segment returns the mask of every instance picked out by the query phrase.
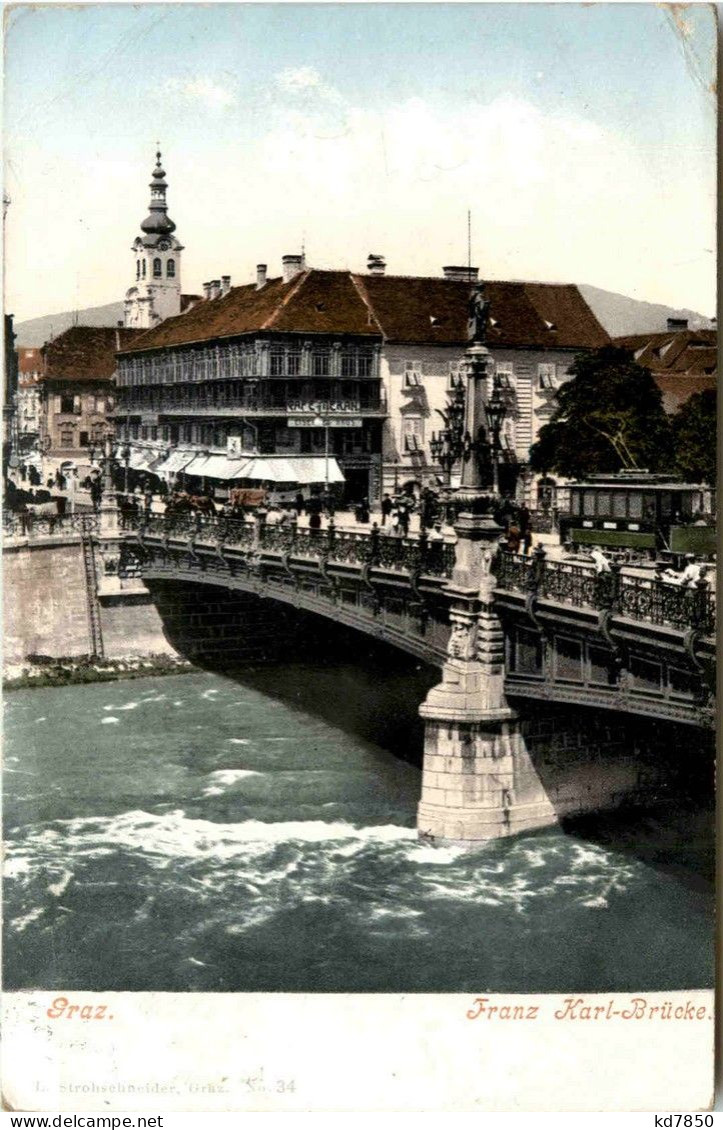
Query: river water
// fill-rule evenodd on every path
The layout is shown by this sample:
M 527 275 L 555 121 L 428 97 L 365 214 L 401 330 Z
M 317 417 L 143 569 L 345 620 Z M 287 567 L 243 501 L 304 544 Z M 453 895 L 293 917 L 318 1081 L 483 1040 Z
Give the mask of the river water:
M 197 991 L 424 991 L 507 992 L 660 990 L 709 986 L 714 974 L 711 815 L 647 815 L 581 823 L 467 850 L 420 843 L 413 828 L 420 784 L 416 706 L 434 677 L 428 672 L 397 667 L 380 678 L 356 664 L 327 667 L 309 662 L 231 676 L 207 673 L 10 693 L 6 698 L 5 834 L 7 843 L 5 916 L 5 988 Z

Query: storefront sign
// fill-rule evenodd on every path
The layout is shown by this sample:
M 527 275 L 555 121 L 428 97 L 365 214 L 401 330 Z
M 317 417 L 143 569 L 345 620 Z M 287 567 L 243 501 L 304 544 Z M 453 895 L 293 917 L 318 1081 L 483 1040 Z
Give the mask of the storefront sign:
M 302 417 L 290 417 L 287 422 L 289 428 L 322 428 L 326 427 L 335 428 L 361 428 L 363 424 L 362 418 L 334 418 L 312 417 L 308 418 Z

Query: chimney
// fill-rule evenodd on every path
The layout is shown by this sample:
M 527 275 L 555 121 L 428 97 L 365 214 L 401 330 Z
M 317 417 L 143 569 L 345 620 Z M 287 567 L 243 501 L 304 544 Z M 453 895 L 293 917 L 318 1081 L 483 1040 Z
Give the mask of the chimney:
M 119 328 L 116 328 L 115 333 L 116 351 L 120 351 L 121 347 L 121 342 Z M 122 322 L 118 322 L 118 327 L 122 326 Z
M 256 289 L 259 290 L 265 286 L 267 281 L 267 264 L 258 264 L 256 270 L 257 273 L 256 278 Z
M 667 322 L 667 328 L 669 332 L 680 332 L 688 329 L 688 318 L 682 318 L 668 317 Z
M 205 300 L 210 300 L 211 296 L 211 290 L 212 284 L 209 282 L 203 282 L 203 294 Z
M 386 262 L 384 256 L 370 253 L 367 262 L 367 272 L 373 275 L 384 275 L 386 270 Z
M 287 254 L 282 257 L 282 265 L 283 279 L 284 283 L 290 283 L 304 268 L 304 257 L 300 254 Z
M 221 277 L 221 294 L 224 295 L 228 294 L 231 288 L 231 275 L 225 275 Z
M 220 279 L 216 279 L 211 281 L 210 286 L 210 298 L 213 299 L 217 298 L 221 292 L 221 284 Z
M 460 281 L 472 284 L 478 282 L 479 267 L 455 266 L 444 266 L 443 269 L 444 278 L 453 281 Z

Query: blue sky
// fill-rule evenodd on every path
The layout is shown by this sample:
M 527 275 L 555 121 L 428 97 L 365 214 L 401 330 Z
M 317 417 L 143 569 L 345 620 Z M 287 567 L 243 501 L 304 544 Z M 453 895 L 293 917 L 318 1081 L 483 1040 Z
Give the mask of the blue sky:
M 184 290 L 197 290 L 203 279 L 230 272 L 237 283 L 251 278 L 256 260 L 275 262 L 305 239 L 312 264 L 363 266 L 368 250 L 382 251 L 396 273 L 437 273 L 449 256 L 463 257 L 466 209 L 473 210 L 475 260 L 489 277 L 565 278 L 713 313 L 714 300 L 714 23 L 711 9 L 701 5 L 675 10 L 644 4 L 120 5 L 17 7 L 8 13 L 6 35 L 5 181 L 9 193 L 7 295 L 18 318 L 119 298 L 130 283 L 130 244 L 143 217 L 155 140 L 160 139 L 169 176 L 171 212 L 184 245 Z

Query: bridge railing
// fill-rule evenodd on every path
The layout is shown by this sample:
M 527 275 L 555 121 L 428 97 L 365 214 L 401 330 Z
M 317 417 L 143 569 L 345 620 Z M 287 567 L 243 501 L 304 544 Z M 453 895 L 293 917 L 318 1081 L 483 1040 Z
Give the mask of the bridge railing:
M 498 589 L 531 594 L 560 603 L 602 611 L 608 610 L 631 619 L 685 630 L 692 628 L 710 636 L 715 632 L 715 595 L 705 579 L 690 587 L 623 572 L 620 564 L 612 564 L 609 572 L 596 573 L 593 567 L 574 562 L 546 560 L 544 550 L 539 549 L 530 557 L 501 553 L 498 557 L 495 568 Z
M 425 533 L 411 539 L 383 535 L 375 523 L 368 531 L 338 530 L 332 521 L 323 530 L 300 527 L 295 522 L 281 525 L 260 525 L 242 520 L 196 513 L 177 515 L 150 515 L 144 518 L 126 520 L 125 529 L 137 529 L 141 535 L 150 534 L 162 537 L 179 537 L 191 541 L 208 541 L 218 545 L 239 546 L 333 562 L 373 566 L 406 573 L 412 571 L 431 576 L 451 577 L 455 562 L 454 544 L 428 538 Z
M 26 538 L 31 539 L 50 536 L 74 534 L 88 534 L 98 532 L 99 520 L 97 514 L 85 513 L 66 514 L 62 516 L 42 514 L 36 514 L 32 511 L 23 512 L 3 511 L 3 534 L 5 538 Z

